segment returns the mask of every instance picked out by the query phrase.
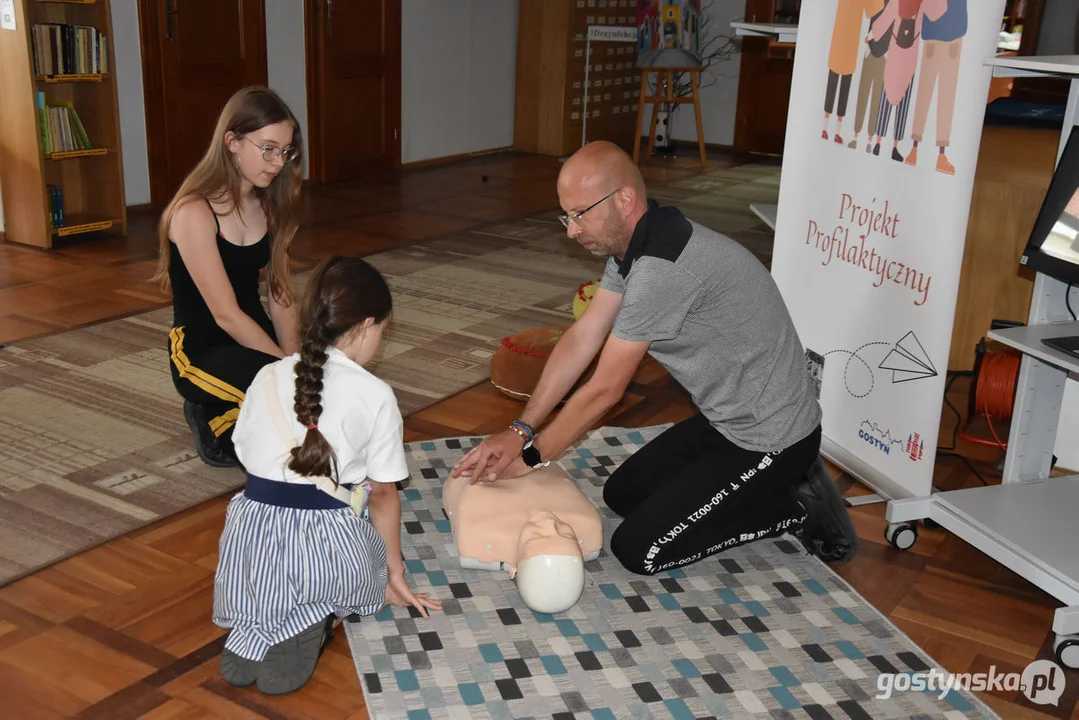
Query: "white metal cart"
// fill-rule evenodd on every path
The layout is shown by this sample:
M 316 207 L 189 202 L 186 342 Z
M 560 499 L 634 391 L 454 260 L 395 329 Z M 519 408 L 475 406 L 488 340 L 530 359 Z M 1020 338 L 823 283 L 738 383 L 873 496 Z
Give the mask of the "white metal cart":
M 917 535 L 913 521 L 930 519 L 1033 583 L 1065 605 L 1056 611 L 1053 624 L 1057 661 L 1066 668 L 1079 669 L 1079 475 L 1049 478 L 1066 378 L 1079 378 L 1079 359 L 1043 345 L 1042 338 L 1079 334 L 1079 323 L 1072 322 L 1065 305 L 1066 284 L 1039 272 L 1036 276 L 1027 326 L 991 331 L 988 337 L 1023 352 L 1001 485 L 935 493 L 930 496 L 890 501 L 887 507 L 888 537 L 897 547 L 911 547 Z M 1072 79 L 1058 155 L 1058 161 L 1073 127 L 1079 124 L 1079 56 L 999 57 L 985 61 L 998 77 L 1058 76 Z

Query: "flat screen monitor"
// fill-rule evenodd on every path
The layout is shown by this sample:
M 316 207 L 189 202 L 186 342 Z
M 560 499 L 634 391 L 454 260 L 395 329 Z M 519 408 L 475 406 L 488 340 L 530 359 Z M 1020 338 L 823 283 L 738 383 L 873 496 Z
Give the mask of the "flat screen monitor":
M 1079 130 L 1078 125 L 1071 133 L 1059 161 L 1020 263 L 1065 283 L 1079 284 Z
M 1079 125 L 1072 130 L 1059 161 L 1020 263 L 1067 284 L 1066 301 L 1070 295 L 1072 285 L 1079 286 Z M 1042 342 L 1046 345 L 1079 359 L 1079 335 L 1074 335 L 1046 338 Z M 1068 308 L 1074 318 L 1073 303 L 1068 302 Z

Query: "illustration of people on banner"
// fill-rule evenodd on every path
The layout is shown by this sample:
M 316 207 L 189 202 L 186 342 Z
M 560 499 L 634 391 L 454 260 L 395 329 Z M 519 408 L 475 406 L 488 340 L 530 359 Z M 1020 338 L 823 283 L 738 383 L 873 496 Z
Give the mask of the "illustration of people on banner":
M 801 3 L 770 271 L 793 317 L 823 409 L 822 453 L 890 498 L 925 496 L 931 492 L 933 471 L 974 180 L 992 73 L 985 60 L 996 55 L 1005 0 L 819 0 Z M 805 122 L 806 116 L 822 118 L 823 126 Z
M 936 89 L 936 145 L 939 150 L 935 166 L 938 172 L 953 176 L 956 170 L 945 153 L 950 144 L 963 40 L 968 28 L 967 0 L 838 0 L 829 56 L 822 138 L 843 145 L 843 123 L 860 54 L 861 62 L 853 137 L 847 146 L 856 150 L 861 132 L 865 128 L 868 137 L 865 152 L 879 156 L 883 140 L 890 135 L 892 139 L 891 159 L 912 166 L 917 166 L 919 145 L 923 142 L 931 102 Z M 911 136 L 913 143 L 906 155 L 902 149 L 912 103 L 914 107 L 914 121 Z M 835 133 L 828 136 L 832 113 L 837 117 Z M 869 18 L 869 33 L 863 37 L 862 31 L 864 18 Z
M 886 31 L 880 40 L 866 39 L 867 48 L 864 56 L 859 85 L 853 138 L 847 147 L 855 150 L 858 146 L 858 138 L 863 128 L 867 130 L 866 152 L 879 155 L 882 136 L 877 132 L 884 85 L 885 57 L 891 42 L 892 26 L 881 23 L 878 27 L 885 27 Z M 870 18 L 870 27 L 873 28 L 885 10 L 887 0 L 879 11 Z M 865 124 L 867 109 L 869 114 L 867 127 Z
M 825 120 L 822 135 L 823 139 L 829 140 L 828 129 L 832 112 L 837 114 L 836 131 L 834 137 L 836 143 L 842 144 L 842 127 L 847 108 L 852 79 L 857 67 L 859 51 L 862 43 L 862 26 L 864 17 L 871 17 L 880 12 L 884 5 L 884 0 L 839 0 L 829 55 L 827 88 L 824 109 Z M 838 107 L 835 105 L 838 90 Z
M 923 138 L 934 87 L 937 87 L 936 144 L 939 149 L 936 170 L 953 176 L 955 170 L 946 155 L 946 149 L 950 143 L 950 136 L 955 106 L 963 39 L 968 29 L 967 0 L 946 0 L 946 10 L 936 19 L 925 19 L 922 30 L 923 54 L 915 114 L 913 134 L 914 145 L 906 160 L 907 165 L 916 166 L 918 147 Z

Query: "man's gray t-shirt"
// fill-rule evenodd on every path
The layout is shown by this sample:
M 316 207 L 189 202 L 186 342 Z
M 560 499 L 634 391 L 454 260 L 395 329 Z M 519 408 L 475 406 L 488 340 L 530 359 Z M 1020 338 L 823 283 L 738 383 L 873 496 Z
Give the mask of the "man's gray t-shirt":
M 648 211 L 638 224 L 624 259 L 609 258 L 600 286 L 623 296 L 612 334 L 627 341 L 650 341 L 650 352 L 690 394 L 698 408 L 717 430 L 739 447 L 753 451 L 779 451 L 807 437 L 820 423 L 821 415 L 801 343 L 785 304 L 769 272 L 753 254 L 733 240 L 690 221 L 677 209 L 650 202 Z

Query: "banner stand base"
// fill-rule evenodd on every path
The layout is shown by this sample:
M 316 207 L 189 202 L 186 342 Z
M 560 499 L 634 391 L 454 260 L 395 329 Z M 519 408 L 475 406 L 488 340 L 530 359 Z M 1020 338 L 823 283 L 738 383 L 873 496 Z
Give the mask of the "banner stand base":
M 887 502 L 899 499 L 912 498 L 911 492 L 864 461 L 855 456 L 846 449 L 827 437 L 822 436 L 820 454 L 832 463 L 874 492 L 881 502 Z M 931 491 L 931 487 L 926 490 Z
M 778 209 L 778 205 L 772 204 L 750 204 L 750 210 L 774 232 L 776 228 Z

